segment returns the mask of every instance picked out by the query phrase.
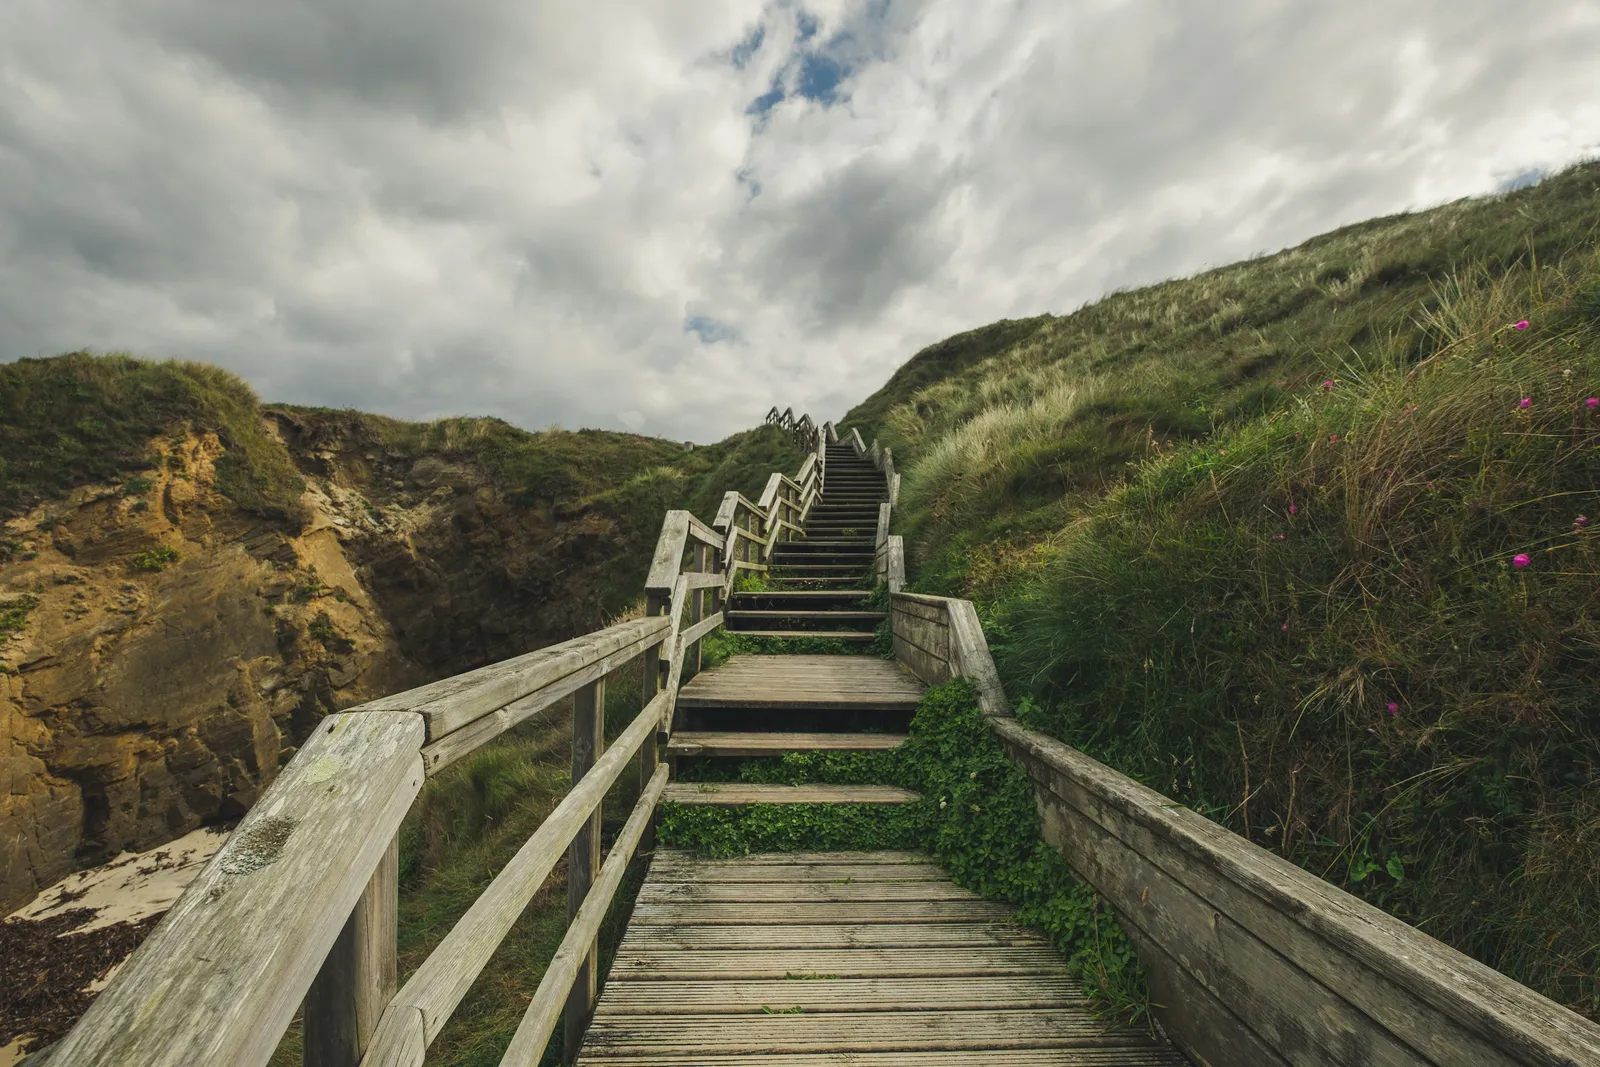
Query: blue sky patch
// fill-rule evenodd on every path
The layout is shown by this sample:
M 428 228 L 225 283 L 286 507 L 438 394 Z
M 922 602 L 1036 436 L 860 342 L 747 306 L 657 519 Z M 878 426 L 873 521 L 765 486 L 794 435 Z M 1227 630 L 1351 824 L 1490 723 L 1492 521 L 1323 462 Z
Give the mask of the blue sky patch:
M 1497 188 L 1499 192 L 1506 193 L 1530 187 L 1539 183 L 1545 176 L 1544 170 L 1537 168 L 1530 168 L 1500 182 Z
M 736 45 L 732 50 L 729 57 L 732 64 L 736 69 L 743 69 L 749 61 L 760 49 L 764 41 L 765 29 L 763 25 L 757 25 L 750 35 Z
M 705 315 L 689 315 L 684 319 L 684 332 L 697 334 L 703 344 L 711 344 L 721 341 L 731 340 L 738 337 L 738 331 L 734 328 Z

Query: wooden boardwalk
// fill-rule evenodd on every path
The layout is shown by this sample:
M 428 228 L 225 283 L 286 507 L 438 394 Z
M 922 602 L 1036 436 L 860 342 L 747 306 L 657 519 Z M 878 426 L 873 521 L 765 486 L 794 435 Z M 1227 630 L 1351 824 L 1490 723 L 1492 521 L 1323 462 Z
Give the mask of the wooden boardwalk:
M 1009 923 L 1010 909 L 962 890 L 925 856 L 908 853 L 761 854 L 734 860 L 703 860 L 665 849 L 655 855 L 577 1062 L 598 1067 L 673 1065 L 797 1067 L 964 1065 L 994 1067 L 1175 1067 L 1185 1062 L 1147 1035 L 1106 1025 L 1091 1012 L 1077 983 L 1065 976 L 1063 959 L 1043 938 Z

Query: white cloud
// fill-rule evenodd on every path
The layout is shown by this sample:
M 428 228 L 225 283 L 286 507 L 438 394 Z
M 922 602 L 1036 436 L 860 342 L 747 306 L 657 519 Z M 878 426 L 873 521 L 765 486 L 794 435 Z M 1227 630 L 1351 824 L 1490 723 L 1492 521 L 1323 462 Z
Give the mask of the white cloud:
M 805 5 L 718 0 L 695 3 L 390 0 L 381 10 L 349 0 L 222 4 L 209 0 L 10 0 L 0 8 L 0 359 L 92 347 L 211 360 L 241 372 L 266 398 L 362 407 L 407 417 L 494 413 L 523 425 L 606 426 L 706 441 L 755 423 L 772 403 L 835 418 L 926 342 L 1000 318 L 1070 309 L 1104 292 L 1285 246 L 1345 222 L 1485 191 L 1600 148 L 1600 4 L 1468 0 L 1312 5 L 1281 2 L 840 0 Z

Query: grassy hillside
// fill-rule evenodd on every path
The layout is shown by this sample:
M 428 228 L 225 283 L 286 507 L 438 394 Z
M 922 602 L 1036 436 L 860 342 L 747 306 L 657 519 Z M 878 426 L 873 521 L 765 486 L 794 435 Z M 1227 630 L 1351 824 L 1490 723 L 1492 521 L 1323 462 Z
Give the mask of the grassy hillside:
M 914 588 L 972 596 L 980 605 L 1008 687 L 1031 725 L 1063 738 L 1583 1013 L 1600 1015 L 1600 810 L 1592 787 L 1600 760 L 1600 572 L 1593 532 L 1600 508 L 1600 166 L 1587 164 L 1520 192 L 1352 226 L 1283 253 L 1106 299 L 1071 316 L 1005 324 L 946 342 L 947 357 L 919 355 L 938 374 L 900 374 L 848 420 L 894 441 L 904 474 L 901 511 L 912 548 Z

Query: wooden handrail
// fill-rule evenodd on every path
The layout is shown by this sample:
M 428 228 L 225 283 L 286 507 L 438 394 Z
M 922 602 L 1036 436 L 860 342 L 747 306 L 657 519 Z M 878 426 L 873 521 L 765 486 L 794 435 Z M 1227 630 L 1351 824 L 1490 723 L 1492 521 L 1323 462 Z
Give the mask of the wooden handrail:
M 381 860 L 424 780 L 420 749 L 426 732 L 421 715 L 405 712 L 330 714 L 320 725 L 143 944 L 129 958 L 68 1035 L 52 1051 L 52 1063 L 77 1067 L 212 1064 L 257 1067 L 266 1063 Z M 337 862 L 330 862 L 330 845 L 338 848 Z

